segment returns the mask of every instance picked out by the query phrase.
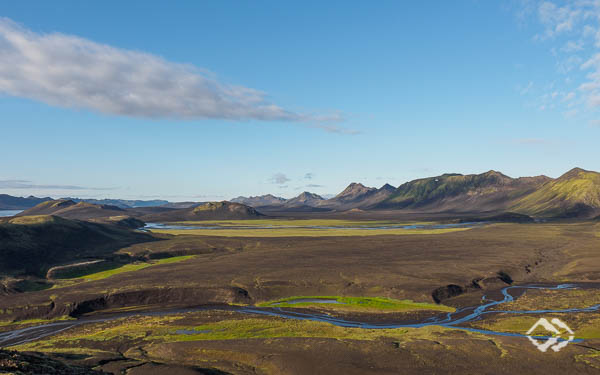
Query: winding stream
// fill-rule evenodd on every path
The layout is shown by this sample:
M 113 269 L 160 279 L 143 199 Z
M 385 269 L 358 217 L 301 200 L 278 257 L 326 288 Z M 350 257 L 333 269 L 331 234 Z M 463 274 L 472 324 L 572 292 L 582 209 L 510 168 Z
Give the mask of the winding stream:
M 165 315 L 213 309 L 219 309 L 239 312 L 245 314 L 257 314 L 292 319 L 325 322 L 338 326 L 351 328 L 366 329 L 415 328 L 430 326 L 438 326 L 458 329 L 485 334 L 516 337 L 527 337 L 526 333 L 510 333 L 459 326 L 462 324 L 482 319 L 487 314 L 497 313 L 514 314 L 572 313 L 597 312 L 600 308 L 600 304 L 595 305 L 584 308 L 575 308 L 551 310 L 497 310 L 491 309 L 496 306 L 514 301 L 516 296 L 511 295 L 511 291 L 520 291 L 524 292 L 529 289 L 566 290 L 580 288 L 575 284 L 561 284 L 552 286 L 538 285 L 510 286 L 501 289 L 503 298 L 499 300 L 492 300 L 485 296 L 481 305 L 465 307 L 454 312 L 436 317 L 427 318 L 420 322 L 374 323 L 348 320 L 314 312 L 299 312 L 276 307 L 272 308 L 226 306 L 213 307 L 207 306 L 183 309 L 160 311 L 119 313 L 85 317 L 75 320 L 56 322 L 0 333 L 0 347 L 14 346 L 53 335 L 79 325 L 109 321 L 136 315 L 150 316 L 155 315 Z M 540 339 L 550 338 L 543 336 L 534 336 Z M 576 338 L 575 342 L 583 340 Z

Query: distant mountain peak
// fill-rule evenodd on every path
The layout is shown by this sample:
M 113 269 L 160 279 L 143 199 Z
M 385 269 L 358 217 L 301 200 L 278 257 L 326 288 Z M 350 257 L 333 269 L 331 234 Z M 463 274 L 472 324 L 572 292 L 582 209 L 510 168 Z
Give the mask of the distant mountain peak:
M 285 202 L 285 206 L 289 207 L 302 206 L 316 206 L 320 204 L 325 201 L 322 197 L 317 194 L 305 191 L 295 197 L 290 199 Z
M 286 202 L 286 199 L 279 197 L 275 196 L 272 194 L 265 194 L 267 195 L 244 197 L 246 196 L 240 196 L 231 200 L 231 202 L 244 204 L 252 207 L 256 207 L 276 205 L 280 205 Z
M 366 187 L 366 186 L 360 183 L 357 183 L 353 182 L 348 185 L 341 193 L 337 195 L 337 198 L 342 197 L 353 195 L 359 195 L 367 193 L 376 190 L 375 188 Z
M 494 176 L 498 177 L 509 178 L 509 177 L 498 171 L 493 170 L 489 170 L 489 171 L 484 173 L 484 175 L 489 176 Z
M 323 200 L 323 199 L 320 195 L 306 191 L 304 191 L 297 197 L 295 198 L 306 198 Z
M 397 188 L 388 183 L 386 183 L 380 188 L 378 189 L 381 191 L 393 191 Z
M 561 179 L 566 179 L 575 178 L 579 176 L 581 174 L 585 174 L 598 173 L 596 172 L 589 171 L 578 167 L 575 167 L 558 178 Z

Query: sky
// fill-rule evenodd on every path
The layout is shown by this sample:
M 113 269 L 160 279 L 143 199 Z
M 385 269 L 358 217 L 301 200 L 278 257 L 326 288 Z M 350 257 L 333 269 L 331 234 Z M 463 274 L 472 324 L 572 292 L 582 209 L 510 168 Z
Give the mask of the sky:
M 270 193 L 288 198 L 308 190 L 322 195 L 338 193 L 353 181 L 380 188 L 385 182 L 397 186 L 409 180 L 447 173 L 481 173 L 494 169 L 513 177 L 545 174 L 555 178 L 574 167 L 600 171 L 600 0 L 544 1 L 361 1 L 205 1 L 201 2 L 115 1 L 36 1 L 0 2 L 0 194 L 93 198 L 152 199 L 207 201 Z

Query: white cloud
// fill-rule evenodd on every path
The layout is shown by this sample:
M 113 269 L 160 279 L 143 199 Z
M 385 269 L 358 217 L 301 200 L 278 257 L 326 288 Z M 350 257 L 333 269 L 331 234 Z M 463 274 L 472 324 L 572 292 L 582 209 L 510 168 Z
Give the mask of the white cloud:
M 286 183 L 287 182 L 292 181 L 283 173 L 276 173 L 270 178 L 270 182 L 274 184 L 282 185 Z
M 565 52 L 575 52 L 583 50 L 583 41 L 567 41 L 567 43 L 563 46 L 561 50 Z
M 187 120 L 202 119 L 212 119 L 282 121 L 304 122 L 329 131 L 341 133 L 350 131 L 327 124 L 342 121 L 342 115 L 317 115 L 298 113 L 278 106 L 268 101 L 265 93 L 254 89 L 220 82 L 213 74 L 190 65 L 171 62 L 158 56 L 142 52 L 117 48 L 75 36 L 57 33 L 45 34 L 36 33 L 5 18 L 0 18 L 0 92 L 15 96 L 37 100 L 54 106 L 87 109 L 106 114 L 157 119 L 166 118 Z
M 571 3 L 561 7 L 549 1 L 544 1 L 539 4 L 538 13 L 540 21 L 546 26 L 545 37 L 552 37 L 558 34 L 571 31 L 579 19 L 582 14 L 582 10 L 577 7 L 573 7 Z
M 534 84 L 531 80 L 527 85 L 519 90 L 521 95 L 525 95 L 529 93 L 533 87 Z
M 569 1 L 549 0 L 534 0 L 535 13 L 531 11 L 531 1 L 521 7 L 522 11 L 517 13 L 520 18 L 522 14 L 532 15 L 543 29 L 534 38 L 549 44 L 550 53 L 556 60 L 557 73 L 564 75 L 564 79 L 553 82 L 564 82 L 563 86 L 557 87 L 544 96 L 538 108 L 541 110 L 557 108 L 567 117 L 578 117 L 595 112 L 600 106 L 600 0 L 573 0 Z
M 563 102 L 567 102 L 573 100 L 576 96 L 577 95 L 573 92 L 568 92 L 570 93 L 565 94 L 563 98 L 562 99 Z

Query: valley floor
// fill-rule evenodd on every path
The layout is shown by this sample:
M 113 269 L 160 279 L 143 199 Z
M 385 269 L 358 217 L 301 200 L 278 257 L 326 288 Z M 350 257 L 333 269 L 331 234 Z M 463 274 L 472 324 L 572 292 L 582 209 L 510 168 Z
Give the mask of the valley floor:
M 8 348 L 28 353 L 40 353 L 73 366 L 87 366 L 110 373 L 147 374 L 168 372 L 172 374 L 389 374 L 524 373 L 531 374 L 600 373 L 600 314 L 597 310 L 585 312 L 539 312 L 517 315 L 507 311 L 558 310 L 589 307 L 600 304 L 600 224 L 591 222 L 532 224 L 488 224 L 457 231 L 430 232 L 426 229 L 407 235 L 393 233 L 364 236 L 250 236 L 217 236 L 212 232 L 176 232 L 156 234 L 162 241 L 139 243 L 122 249 L 118 252 L 149 261 L 61 280 L 49 280 L 55 284 L 51 289 L 0 296 L 0 333 L 44 324 L 89 321 L 60 332 Z M 503 298 L 500 290 L 510 285 L 571 283 L 585 286 L 571 290 L 528 290 L 517 293 L 515 301 L 496 306 L 498 311 L 454 327 L 439 325 L 397 328 L 355 328 L 318 321 L 239 312 L 234 309 L 249 306 L 307 314 L 320 314 L 373 324 L 396 322 L 420 322 L 445 316 L 453 311 Z M 562 319 L 575 333 L 575 340 L 558 352 L 540 352 L 523 334 L 541 317 Z M 116 319 L 98 319 L 107 314 L 131 313 Z M 489 330 L 510 335 L 487 334 L 477 330 Z M 153 310 L 161 313 L 137 314 L 131 312 Z M 296 305 L 290 297 L 303 297 Z M 184 310 L 194 306 L 204 306 L 200 309 Z

